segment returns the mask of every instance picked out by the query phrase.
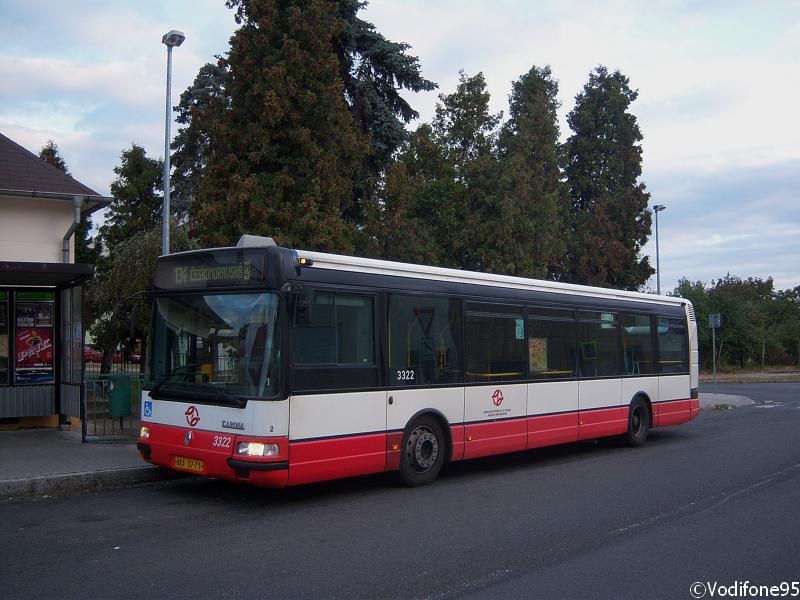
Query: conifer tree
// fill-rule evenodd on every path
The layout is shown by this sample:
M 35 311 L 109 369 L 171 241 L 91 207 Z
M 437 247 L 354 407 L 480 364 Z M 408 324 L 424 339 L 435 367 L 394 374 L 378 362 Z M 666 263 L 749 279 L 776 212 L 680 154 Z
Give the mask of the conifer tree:
M 232 244 L 242 232 L 273 235 L 281 245 L 352 253 L 356 226 L 343 218 L 343 198 L 346 209 L 351 197 L 352 182 L 368 150 L 366 137 L 358 128 L 345 102 L 338 59 L 330 41 L 342 32 L 342 21 L 336 17 L 336 5 L 326 0 L 280 2 L 276 0 L 229 0 L 228 6 L 236 9 L 236 20 L 241 25 L 231 39 L 229 58 L 220 60 L 221 67 L 229 71 L 228 100 L 230 105 L 208 131 L 214 150 L 201 183 L 196 210 L 203 244 Z
M 639 256 L 650 232 L 651 214 L 647 207 L 649 196 L 644 184 L 639 181 L 642 171 L 642 136 L 635 117 L 628 109 L 639 93 L 630 88 L 628 78 L 618 71 L 609 73 L 606 67 L 600 66 L 590 73 L 588 82 L 576 97 L 576 106 L 567 118 L 573 133 L 566 143 L 566 161 L 565 170 L 570 194 L 571 232 L 569 250 L 569 267 L 573 282 L 619 288 L 636 289 L 642 286 L 653 272 L 647 256 Z
M 552 79 L 550 67 L 539 68 L 535 66 L 513 83 L 509 103 L 509 120 L 503 125 L 499 138 L 497 187 L 499 192 L 497 201 L 492 207 L 492 214 L 481 220 L 485 227 L 486 264 L 488 270 L 529 277 L 546 278 L 560 273 L 566 248 L 565 239 L 568 205 L 566 190 L 560 179 L 559 131 L 556 112 L 559 105 L 557 98 L 558 84 Z
M 75 263 L 93 264 L 98 261 L 101 251 L 101 246 L 98 239 L 92 240 L 90 233 L 93 223 L 90 216 L 82 218 L 74 234 Z M 39 157 L 46 162 L 68 175 L 70 175 L 67 165 L 57 146 L 53 140 L 49 140 L 40 150 Z
M 163 165 L 162 161 L 147 157 L 144 147 L 132 143 L 131 148 L 123 151 L 120 157 L 120 164 L 113 169 L 118 178 L 110 186 L 113 199 L 108 210 L 105 223 L 100 229 L 100 234 L 105 245 L 111 250 L 120 243 L 143 231 L 149 231 L 160 223 L 162 212 L 162 197 L 159 192 L 163 186 Z

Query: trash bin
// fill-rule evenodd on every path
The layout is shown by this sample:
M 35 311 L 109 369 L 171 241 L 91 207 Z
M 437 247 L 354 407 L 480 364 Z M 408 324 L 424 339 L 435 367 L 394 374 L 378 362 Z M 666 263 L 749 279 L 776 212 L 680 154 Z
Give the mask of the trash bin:
M 131 383 L 130 376 L 126 374 L 110 374 L 105 376 L 109 381 L 109 392 L 110 416 L 115 417 L 127 417 L 131 415 Z

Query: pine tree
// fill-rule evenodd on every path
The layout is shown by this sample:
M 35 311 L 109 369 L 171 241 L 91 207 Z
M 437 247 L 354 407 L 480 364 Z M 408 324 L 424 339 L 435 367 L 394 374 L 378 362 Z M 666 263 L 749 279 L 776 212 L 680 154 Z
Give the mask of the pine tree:
M 480 222 L 490 224 L 484 235 L 486 239 L 486 265 L 488 270 L 529 277 L 544 278 L 560 273 L 566 249 L 565 239 L 568 205 L 566 190 L 560 179 L 559 130 L 557 122 L 558 84 L 552 79 L 550 67 L 539 68 L 535 66 L 513 83 L 509 103 L 509 119 L 502 128 L 499 138 L 498 201 L 490 214 Z
M 101 245 L 99 239 L 92 239 L 90 235 L 93 223 L 89 216 L 82 218 L 74 234 L 75 263 L 90 264 L 95 264 L 99 259 L 101 252 Z M 57 146 L 53 140 L 49 140 L 41 149 L 39 155 L 41 159 L 65 173 L 65 174 L 70 175 L 68 168 Z
M 392 157 L 407 138 L 405 125 L 420 116 L 399 93 L 403 89 L 415 92 L 434 90 L 436 84 L 422 77 L 418 58 L 408 54 L 409 44 L 389 41 L 370 24 L 356 15 L 367 3 L 360 0 L 335 0 L 338 16 L 343 22 L 343 28 L 334 40 L 334 47 L 339 58 L 340 76 L 343 82 L 346 101 L 357 124 L 370 139 L 370 151 L 354 182 L 354 199 L 347 216 L 358 224 L 365 206 L 376 200 L 376 192 L 380 179 L 391 162 Z
M 143 231 L 149 231 L 161 222 L 162 198 L 159 192 L 163 187 L 163 161 L 148 158 L 143 147 L 133 144 L 131 148 L 123 151 L 120 157 L 120 164 L 113 169 L 118 178 L 111 184 L 112 201 L 107 212 L 106 222 L 99 230 L 105 245 L 111 250 L 118 244 Z
M 343 23 L 336 16 L 336 6 L 327 0 L 290 1 L 264 0 L 230 0 L 227 5 L 235 9 L 239 28 L 231 39 L 229 58 L 220 60 L 220 67 L 230 71 L 227 93 L 230 105 L 209 131 L 214 153 L 206 167 L 195 211 L 204 244 L 230 244 L 243 232 L 273 235 L 281 245 L 336 251 L 352 252 L 356 227 L 344 219 L 341 211 L 349 205 L 353 180 L 368 151 L 367 140 L 354 121 L 345 102 L 338 60 L 331 41 L 342 32 Z
M 440 95 L 433 123 L 433 134 L 454 174 L 460 193 L 454 193 L 442 199 L 448 206 L 435 208 L 440 214 L 460 215 L 456 224 L 446 220 L 435 234 L 445 247 L 444 255 L 451 266 L 474 270 L 488 270 L 498 266 L 489 262 L 495 233 L 509 224 L 497 222 L 496 195 L 497 162 L 496 157 L 497 126 L 503 113 L 491 114 L 489 107 L 490 96 L 483 73 L 470 77 L 460 70 L 458 84 L 454 93 Z
M 228 73 L 223 63 L 207 63 L 201 67 L 192 84 L 181 94 L 179 104 L 175 108 L 177 121 L 181 126 L 171 144 L 171 161 L 174 171 L 171 175 L 171 212 L 180 224 L 187 219 L 199 190 L 204 168 L 208 163 L 213 153 L 209 131 L 219 116 L 227 107 L 226 89 L 228 77 Z
M 628 289 L 636 289 L 642 286 L 654 271 L 647 256 L 641 258 L 640 251 L 650 232 L 651 214 L 647 207 L 649 196 L 644 184 L 639 182 L 642 171 L 642 136 L 635 116 L 627 111 L 639 93 L 629 87 L 629 79 L 618 71 L 611 73 L 602 65 L 590 74 L 588 82 L 576 97 L 576 106 L 567 119 L 574 134 L 567 140 L 565 171 L 570 193 L 571 232 L 569 259 L 572 280 L 580 283 Z

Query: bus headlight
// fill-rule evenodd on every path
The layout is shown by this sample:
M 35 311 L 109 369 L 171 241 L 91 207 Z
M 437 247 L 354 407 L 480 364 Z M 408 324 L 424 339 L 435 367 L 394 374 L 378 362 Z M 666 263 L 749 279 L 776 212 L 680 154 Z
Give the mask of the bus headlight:
M 236 454 L 251 456 L 259 456 L 266 457 L 279 455 L 279 446 L 276 444 L 267 444 L 259 442 L 239 442 L 236 447 Z
M 139 438 L 144 439 L 149 439 L 150 435 L 150 428 L 146 426 L 142 426 L 140 429 Z

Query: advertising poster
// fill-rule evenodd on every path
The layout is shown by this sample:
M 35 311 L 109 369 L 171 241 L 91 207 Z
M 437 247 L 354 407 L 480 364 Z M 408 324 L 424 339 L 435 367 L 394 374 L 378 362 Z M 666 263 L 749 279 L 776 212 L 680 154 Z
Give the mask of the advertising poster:
M 15 383 L 41 383 L 54 381 L 54 358 L 53 331 L 52 327 L 47 328 L 33 327 L 18 327 L 15 336 Z

